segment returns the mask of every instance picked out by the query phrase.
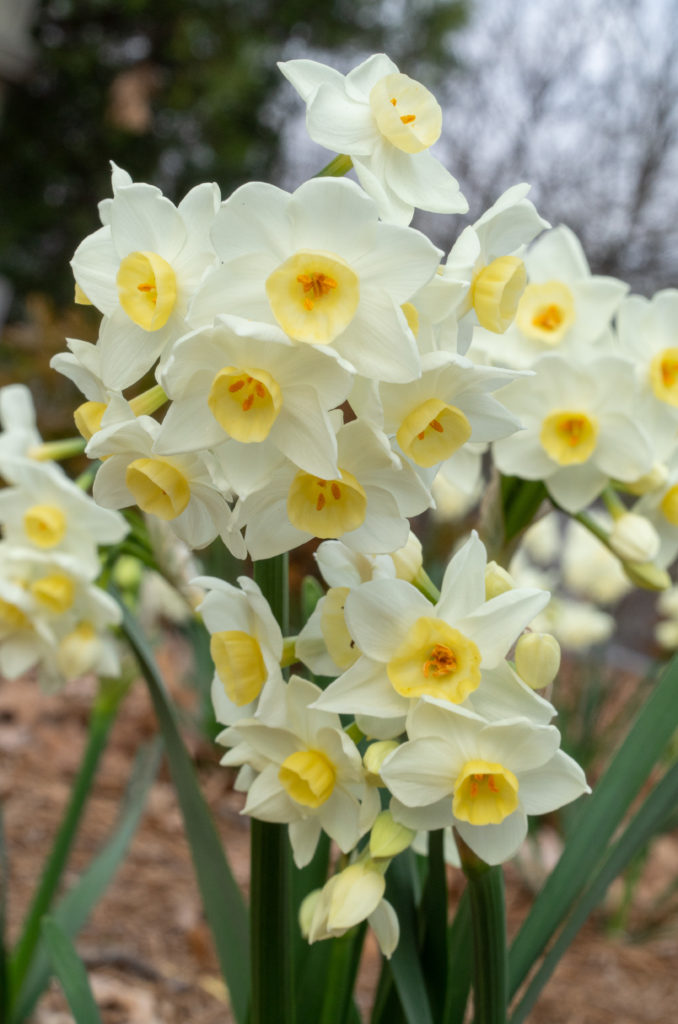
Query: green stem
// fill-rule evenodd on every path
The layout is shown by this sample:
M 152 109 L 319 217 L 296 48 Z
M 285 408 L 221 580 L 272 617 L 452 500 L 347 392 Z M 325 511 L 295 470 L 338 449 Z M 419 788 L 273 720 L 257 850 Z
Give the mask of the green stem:
M 71 792 L 70 799 L 24 924 L 23 930 L 14 951 L 11 962 L 11 979 L 12 997 L 16 998 L 31 962 L 35 948 L 41 935 L 41 920 L 50 907 L 73 844 L 86 801 L 90 793 L 99 762 L 106 745 L 110 729 L 121 701 L 127 691 L 129 684 L 116 681 L 109 681 L 102 685 L 90 717 L 88 742 Z
M 79 436 L 70 438 L 42 443 L 31 448 L 28 453 L 29 457 L 38 461 L 63 460 L 82 453 L 84 450 L 87 442 L 83 437 Z
M 251 893 L 250 901 L 251 943 L 251 999 L 250 1024 L 293 1024 L 294 1014 L 292 947 L 291 878 L 291 858 L 286 826 L 253 819 L 251 825 Z M 284 634 L 288 631 L 288 555 L 255 563 L 254 576 L 268 602 Z
M 343 154 L 339 154 L 324 167 L 321 171 L 317 172 L 316 177 L 334 176 L 339 177 L 343 176 L 349 172 L 353 165 L 351 157 Z
M 325 994 L 319 1024 L 344 1024 L 349 1013 L 352 995 L 366 932 L 366 921 L 341 937 L 330 940 L 332 945 L 328 975 L 325 981 Z
M 474 961 L 474 1024 L 506 1024 L 508 997 L 508 964 L 503 872 L 501 865 L 490 866 L 474 854 L 458 835 L 455 836 L 464 872 L 467 878 L 472 922 Z

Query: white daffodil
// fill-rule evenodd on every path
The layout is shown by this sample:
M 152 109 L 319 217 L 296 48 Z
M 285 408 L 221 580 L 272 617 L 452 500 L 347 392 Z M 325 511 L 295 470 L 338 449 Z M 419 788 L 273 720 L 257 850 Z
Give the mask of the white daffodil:
M 346 545 L 360 552 L 380 553 L 398 550 L 407 540 L 409 529 L 407 518 L 423 511 L 430 503 L 429 493 L 413 470 L 394 455 L 386 437 L 365 421 L 354 420 L 341 428 L 337 435 L 339 475 L 332 479 L 322 478 L 304 471 L 287 461 L 272 473 L 263 488 L 247 496 L 239 506 L 240 522 L 246 524 L 245 538 L 250 555 L 256 559 L 269 557 L 291 549 L 314 537 L 324 539 L 341 538 Z
M 294 345 L 278 327 L 225 316 L 217 318 L 215 326 L 195 331 L 179 341 L 160 376 L 161 385 L 172 400 L 154 449 L 161 455 L 215 447 L 229 437 L 239 444 L 230 446 L 229 458 L 250 461 L 254 445 L 269 445 L 308 472 L 331 477 L 336 475 L 336 440 L 327 411 L 344 402 L 351 387 L 351 374 L 337 361 L 310 347 Z
M 675 450 L 667 464 L 667 476 L 661 486 L 650 491 L 634 504 L 632 511 L 647 518 L 658 534 L 660 543 L 658 552 L 654 560 L 657 565 L 663 568 L 671 567 L 678 554 L 678 451 Z
M 37 428 L 34 404 L 30 390 L 23 384 L 11 384 L 0 388 L 0 456 L 3 460 L 3 467 L 0 467 L 0 474 L 4 476 L 4 460 L 6 456 L 29 456 L 30 450 L 42 444 L 42 438 Z
M 501 472 L 532 480 L 543 480 L 552 497 L 569 512 L 577 512 L 594 500 L 601 492 L 610 478 L 632 482 L 651 468 L 654 454 L 636 414 L 634 369 L 627 360 L 607 355 L 575 361 L 550 353 L 533 364 L 535 378 L 515 381 L 500 393 L 501 401 L 522 420 L 524 429 L 495 443 L 493 447 L 495 461 Z
M 317 706 L 342 713 L 370 715 L 392 720 L 392 735 L 397 735 L 412 704 L 427 694 L 459 705 L 481 686 L 482 672 L 499 666 L 519 634 L 546 605 L 550 594 L 540 590 L 516 588 L 486 601 L 485 582 L 486 552 L 475 532 L 450 561 L 444 576 L 439 601 L 433 606 L 416 587 L 401 580 L 373 580 L 351 591 L 346 599 L 345 611 L 348 630 L 363 655 L 322 693 Z
M 45 554 L 69 554 L 78 559 L 82 572 L 92 578 L 98 575 L 100 567 L 97 549 L 98 545 L 119 543 L 129 530 L 128 524 L 119 513 L 100 507 L 54 464 L 38 462 L 29 459 L 9 458 L 3 462 L 3 470 L 14 484 L 0 491 L 0 520 L 6 540 L 17 546 L 24 546 Z
M 221 206 L 211 235 L 223 264 L 206 277 L 190 308 L 190 317 L 195 326 L 209 326 L 215 316 L 226 313 L 277 325 L 296 343 L 322 347 L 330 346 L 363 376 L 402 382 L 420 375 L 417 346 L 401 307 L 435 272 L 441 254 L 424 235 L 412 229 L 378 222 L 376 205 L 353 181 L 335 179 L 312 179 L 291 194 L 265 183 L 253 182 L 242 186 Z
M 115 185 L 114 195 L 105 208 L 105 224 L 78 246 L 71 263 L 76 282 L 88 300 L 108 318 L 97 343 L 101 359 L 101 376 L 107 388 L 123 389 L 139 380 L 171 343 L 187 330 L 185 317 L 189 301 L 206 269 L 217 262 L 209 237 L 209 231 L 220 201 L 219 190 L 215 184 L 202 184 L 191 190 L 177 208 L 153 186 L 140 183 Z
M 415 381 L 405 384 L 383 383 L 375 387 L 378 395 L 365 389 L 351 401 L 357 415 L 377 423 L 387 435 L 395 437 L 399 451 L 422 469 L 436 469 L 468 443 L 486 443 L 513 433 L 520 427 L 520 420 L 489 393 L 515 380 L 515 371 L 476 366 L 464 357 L 441 352 L 433 352 L 422 356 L 422 376 Z
M 661 460 L 669 456 L 674 446 L 678 424 L 678 338 L 676 330 L 678 319 L 678 289 L 666 289 L 655 294 L 651 300 L 635 295 L 626 298 L 621 305 L 617 317 L 617 329 L 621 350 L 634 361 L 639 384 L 639 413 L 654 443 L 656 457 Z
M 592 345 L 605 338 L 611 321 L 628 289 L 627 285 L 615 278 L 592 275 L 580 243 L 572 231 L 562 225 L 544 233 L 530 248 L 524 258 L 529 280 L 518 306 L 514 322 L 500 338 L 481 329 L 473 343 L 487 350 L 493 360 L 502 365 L 528 367 L 543 354 L 558 348 L 568 352 L 587 354 Z
M 398 943 L 399 937 L 399 925 L 397 916 L 392 906 L 383 896 L 385 889 L 384 866 L 368 858 L 362 858 L 331 877 L 322 888 L 309 894 L 302 903 L 300 910 L 300 922 L 303 934 L 310 944 L 324 939 L 340 937 L 352 927 L 366 920 L 375 933 L 381 952 L 386 958 L 390 958 Z
M 159 457 L 154 455 L 153 448 L 161 425 L 147 415 L 102 427 L 92 438 L 86 452 L 93 458 L 105 456 L 95 478 L 93 492 L 95 500 L 105 508 L 123 508 L 136 504 L 143 511 L 169 522 L 178 536 L 193 548 L 204 547 L 219 535 L 235 557 L 245 557 L 245 548 L 233 514 L 224 495 L 223 483 L 208 452 Z
M 244 576 L 238 578 L 239 588 L 214 577 L 199 577 L 192 582 L 208 592 L 198 608 L 210 636 L 210 652 L 216 669 L 210 690 L 217 720 L 228 726 L 242 718 L 254 716 L 260 701 L 265 701 L 265 690 L 272 691 L 283 684 L 280 664 L 283 646 L 282 634 L 267 602 L 255 582 Z
M 42 665 L 43 679 L 57 681 L 94 671 L 115 676 L 119 670 L 119 660 L 113 639 L 106 635 L 108 628 L 121 622 L 121 612 L 117 603 L 82 574 L 79 559 L 65 554 L 48 556 L 3 543 L 0 558 L 2 569 L 0 580 L 0 670 L 9 676 L 15 676 L 38 664 Z
M 458 298 L 454 311 L 456 318 L 463 319 L 464 330 L 458 342 L 460 351 L 465 352 L 471 340 L 471 327 L 476 323 L 494 334 L 503 334 L 515 318 L 519 303 L 527 284 L 527 274 L 523 258 L 525 247 L 542 231 L 550 226 L 537 212 L 533 204 L 526 197 L 531 187 L 524 183 L 509 188 L 474 224 L 464 229 L 452 248 L 435 284 L 441 293 L 446 289 Z
M 281 62 L 277 66 L 307 104 L 307 129 L 312 140 L 334 152 L 350 155 L 361 186 L 375 199 L 383 219 L 408 225 L 416 208 L 442 213 L 465 213 L 469 208 L 457 182 L 429 151 L 441 135 L 442 111 L 434 96 L 422 84 L 399 72 L 397 67 L 385 54 L 375 54 L 344 76 L 328 66 L 306 59 Z
M 407 723 L 408 739 L 383 762 L 380 775 L 396 799 L 390 803 L 394 818 L 411 828 L 438 829 L 452 824 L 469 847 L 488 864 L 499 864 L 515 854 L 527 833 L 527 815 L 548 813 L 590 791 L 580 766 L 559 749 L 560 735 L 555 727 L 517 718 L 492 723 L 471 712 L 427 697 L 411 710 Z
M 219 742 L 231 746 L 234 739 L 236 745 L 222 760 L 223 764 L 239 765 L 248 760 L 250 748 L 257 756 L 257 775 L 249 787 L 244 813 L 266 821 L 288 823 L 295 863 L 301 868 L 311 860 L 322 830 L 328 833 L 344 853 L 350 852 L 364 833 L 370 828 L 380 809 L 379 798 L 375 788 L 368 785 L 359 750 L 343 730 L 339 716 L 310 707 L 321 691 L 316 685 L 294 675 L 270 709 L 274 724 L 270 726 L 261 707 L 257 719 L 242 720 L 219 736 Z

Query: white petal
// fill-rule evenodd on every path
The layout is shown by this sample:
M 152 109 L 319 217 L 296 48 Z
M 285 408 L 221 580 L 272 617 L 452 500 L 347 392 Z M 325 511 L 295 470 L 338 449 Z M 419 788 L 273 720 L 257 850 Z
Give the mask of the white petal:
M 118 191 L 111 208 L 111 234 L 116 251 L 121 259 L 134 251 L 149 251 L 160 255 L 171 264 L 183 246 L 186 236 L 186 228 L 179 213 L 172 203 L 151 186 L 144 184 L 134 184 Z
M 297 868 L 304 868 L 311 860 L 315 852 L 321 831 L 321 824 L 316 818 L 311 817 L 297 821 L 290 822 L 288 828 L 289 837 L 295 864 Z
M 389 186 L 403 201 L 420 209 L 440 213 L 466 213 L 469 209 L 467 201 L 461 192 L 457 181 L 428 150 L 415 154 L 407 154 L 392 146 L 387 153 L 385 168 L 386 179 Z
M 448 565 L 442 581 L 440 599 L 435 609 L 438 616 L 452 624 L 484 603 L 485 599 L 485 572 L 487 557 L 485 547 L 474 530 L 472 535 L 454 556 Z
M 500 864 L 509 859 L 517 852 L 527 833 L 527 817 L 520 807 L 497 825 L 474 826 L 462 821 L 455 821 L 455 827 L 461 837 L 478 856 L 490 865 Z
M 353 262 L 353 267 L 360 276 L 361 286 L 372 285 L 384 289 L 398 306 L 410 298 L 433 277 L 443 254 L 423 234 L 413 229 L 404 230 L 399 226 L 391 224 L 380 224 L 370 249 L 360 258 Z
M 580 766 L 560 749 L 548 763 L 533 770 L 521 773 L 519 783 L 519 796 L 528 814 L 541 814 L 548 813 L 576 799 L 584 793 L 590 792 L 585 776 Z
M 348 328 L 339 335 L 335 342 L 336 350 L 354 366 L 357 372 L 367 377 L 393 382 L 408 382 L 420 376 L 420 359 L 415 339 L 408 327 L 403 313 L 386 294 L 372 288 L 361 295 L 357 312 Z
M 277 63 L 277 67 L 306 103 L 321 84 L 330 84 L 343 89 L 344 76 L 333 68 L 315 61 L 304 59 L 295 59 Z
M 363 653 L 380 662 L 387 663 L 411 626 L 420 617 L 434 614 L 434 609 L 421 592 L 402 579 L 387 580 L 370 580 L 349 593 L 345 606 L 345 617 L 349 631 Z
M 398 944 L 400 932 L 397 914 L 391 904 L 383 898 L 378 906 L 368 917 L 368 923 L 375 933 L 382 954 L 389 960 Z
M 401 717 L 406 714 L 410 702 L 396 693 L 388 680 L 383 665 L 361 656 L 357 662 L 324 691 L 315 703 L 315 707 L 340 713 L 364 714 L 392 718 Z
M 608 480 L 608 476 L 590 461 L 581 465 L 560 468 L 545 481 L 548 491 L 559 505 L 569 512 L 577 512 L 589 505 L 603 490 Z
M 336 437 L 326 412 L 321 407 L 316 391 L 310 386 L 294 388 L 294 402 L 284 406 L 272 430 L 272 437 L 279 450 L 297 465 L 308 472 L 325 479 L 332 479 L 338 477 Z
M 369 104 L 355 101 L 331 84 L 322 84 L 309 101 L 306 123 L 310 138 L 317 143 L 337 153 L 364 155 L 369 154 L 374 146 L 378 131 Z
M 547 591 L 525 588 L 518 588 L 502 594 L 492 599 L 456 623 L 456 628 L 471 639 L 481 650 L 483 668 L 492 668 L 503 658 L 520 633 L 550 601 L 550 595 Z
M 425 806 L 452 796 L 454 789 L 457 765 L 453 752 L 448 744 L 436 737 L 428 737 L 424 739 L 410 741 L 397 748 L 383 763 L 380 772 L 382 778 L 395 797 L 404 804 L 411 807 Z

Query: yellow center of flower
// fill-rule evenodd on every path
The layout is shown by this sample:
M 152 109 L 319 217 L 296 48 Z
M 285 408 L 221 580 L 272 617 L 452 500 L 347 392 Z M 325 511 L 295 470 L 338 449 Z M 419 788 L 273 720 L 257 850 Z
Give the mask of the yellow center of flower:
M 484 328 L 495 333 L 504 333 L 514 319 L 527 282 L 526 270 L 523 261 L 515 256 L 508 255 L 494 260 L 478 272 L 472 284 L 471 293 L 472 302 L 480 324 Z
M 658 399 L 673 406 L 678 406 L 678 347 L 671 347 L 663 350 L 655 355 L 650 364 L 650 381 L 653 392 Z
M 471 425 L 462 411 L 436 398 L 430 398 L 406 416 L 397 432 L 397 440 L 403 452 L 419 466 L 428 467 L 438 464 L 448 458 L 464 444 L 471 437 Z
M 425 150 L 435 143 L 440 136 L 442 127 L 442 111 L 434 96 L 423 85 L 403 74 L 392 73 L 379 80 L 372 88 L 369 99 L 371 110 L 380 131 L 387 141 L 403 152 L 412 154 Z
M 340 669 L 344 670 L 350 667 L 360 656 L 360 652 L 350 634 L 347 627 L 344 612 L 346 599 L 349 593 L 349 587 L 333 587 L 327 592 L 322 605 L 320 616 L 320 627 L 322 635 L 331 658 Z
M 310 808 L 318 808 L 331 796 L 335 785 L 336 773 L 334 766 L 324 753 L 314 748 L 293 753 L 286 758 L 281 765 L 278 774 L 279 780 L 291 798 L 296 802 Z
M 298 529 L 322 539 L 336 538 L 361 526 L 365 519 L 367 507 L 367 499 L 364 489 L 351 473 L 340 469 L 340 479 L 326 480 L 301 471 L 296 474 L 288 492 L 287 511 L 290 522 Z
M 550 346 L 556 346 L 561 342 L 574 323 L 576 318 L 574 298 L 570 289 L 564 282 L 551 281 L 541 284 L 528 284 L 520 300 L 516 316 L 516 323 L 522 333 L 527 337 Z
M 474 759 L 465 763 L 455 784 L 453 802 L 453 813 L 456 818 L 474 825 L 499 824 L 518 808 L 518 780 L 512 772 L 500 764 Z
M 119 300 L 121 307 L 134 323 L 148 331 L 158 330 L 166 324 L 174 308 L 177 298 L 175 273 L 170 264 L 157 254 L 152 252 L 132 252 L 121 261 L 116 280 Z
M 273 315 L 284 332 L 294 340 L 319 345 L 329 344 L 349 325 L 357 310 L 360 296 L 359 278 L 347 263 L 337 255 L 320 251 L 300 250 L 288 259 L 269 275 L 266 282 L 266 291 Z
M 213 633 L 210 640 L 210 651 L 218 677 L 222 684 L 227 697 L 238 707 L 246 705 L 255 700 L 259 695 L 268 675 L 259 643 L 254 636 L 238 630 L 230 630 Z
M 62 573 L 54 572 L 33 582 L 30 587 L 31 592 L 38 602 L 51 612 L 57 614 L 62 614 L 72 606 L 75 596 L 75 585 L 72 579 Z
M 31 624 L 23 611 L 17 605 L 0 598 L 0 625 L 10 630 L 16 630 L 28 628 Z
M 403 641 L 396 649 L 387 666 L 387 674 L 394 689 L 403 697 L 416 698 L 426 695 L 438 697 L 459 704 L 479 685 L 481 676 L 480 670 L 481 656 L 477 647 L 471 640 L 442 620 L 431 617 L 420 617 L 409 629 Z
M 666 520 L 673 526 L 678 526 L 678 483 L 667 490 L 662 499 L 660 504 L 660 508 Z
M 267 371 L 259 369 L 241 369 L 230 366 L 222 369 L 214 377 L 208 397 L 209 408 L 221 427 L 232 437 L 238 441 L 247 443 L 263 441 L 268 435 L 282 405 L 282 394 L 279 385 Z
M 186 478 L 175 466 L 163 459 L 140 458 L 133 461 L 128 465 L 125 479 L 126 485 L 141 509 L 167 521 L 177 518 L 187 507 L 191 496 L 190 487 Z
M 87 401 L 76 408 L 73 415 L 76 428 L 85 440 L 89 441 L 94 434 L 100 429 L 103 416 L 108 406 L 103 402 Z
M 87 621 L 81 621 L 76 628 L 64 636 L 59 644 L 56 660 L 59 670 L 69 678 L 75 678 L 93 668 L 101 649 L 100 641 L 96 630 L 92 623 Z
M 563 466 L 585 463 L 594 452 L 598 435 L 598 427 L 595 419 L 582 412 L 570 411 L 560 411 L 549 414 L 543 421 L 540 436 L 541 443 L 548 456 Z
M 32 506 L 25 512 L 23 520 L 25 533 L 32 544 L 44 549 L 52 548 L 59 544 L 66 532 L 67 522 L 65 515 L 59 507 L 45 504 Z

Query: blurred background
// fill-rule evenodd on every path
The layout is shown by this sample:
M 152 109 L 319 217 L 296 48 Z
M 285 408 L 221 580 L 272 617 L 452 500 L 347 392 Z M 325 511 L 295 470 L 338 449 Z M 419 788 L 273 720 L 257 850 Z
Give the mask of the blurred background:
M 152 181 L 176 202 L 199 181 L 216 180 L 225 196 L 247 179 L 270 180 L 291 189 L 325 164 L 331 155 L 305 138 L 303 104 L 276 69 L 276 60 L 305 56 L 348 70 L 372 52 L 386 51 L 405 72 L 428 84 L 446 111 L 439 154 L 460 181 L 474 220 L 511 183 L 529 181 L 540 212 L 554 224 L 564 221 L 580 235 L 594 272 L 621 276 L 642 294 L 676 284 L 678 264 L 678 3 L 674 0 L 425 0 L 248 0 L 48 0 L 0 0 L 0 127 L 3 157 L 0 161 L 0 321 L 3 325 L 0 382 L 24 378 L 34 389 L 47 435 L 62 433 L 66 425 L 55 388 L 71 406 L 66 381 L 42 377 L 51 355 L 63 348 L 63 335 L 96 336 L 96 321 L 73 304 L 69 260 L 79 240 L 98 226 L 96 202 L 110 193 L 109 159 L 128 170 L 135 180 Z M 422 217 L 417 223 L 447 251 L 463 225 L 462 217 Z

